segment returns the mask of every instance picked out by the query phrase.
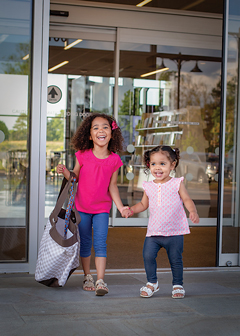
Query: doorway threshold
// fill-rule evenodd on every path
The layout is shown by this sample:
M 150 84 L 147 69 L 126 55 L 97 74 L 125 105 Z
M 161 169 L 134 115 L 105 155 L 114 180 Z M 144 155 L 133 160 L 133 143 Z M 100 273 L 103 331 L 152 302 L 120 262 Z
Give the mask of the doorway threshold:
M 239 271 L 240 267 L 194 267 L 190 268 L 184 268 L 183 271 L 186 272 L 206 272 L 231 271 Z M 105 272 L 106 275 L 123 274 L 141 274 L 145 273 L 145 269 L 107 269 Z M 156 273 L 169 273 L 171 272 L 171 268 L 158 268 Z M 81 270 L 76 270 L 75 272 L 74 270 L 74 275 L 84 275 L 84 272 Z M 96 275 L 97 273 L 95 269 L 94 269 L 90 271 L 92 275 Z

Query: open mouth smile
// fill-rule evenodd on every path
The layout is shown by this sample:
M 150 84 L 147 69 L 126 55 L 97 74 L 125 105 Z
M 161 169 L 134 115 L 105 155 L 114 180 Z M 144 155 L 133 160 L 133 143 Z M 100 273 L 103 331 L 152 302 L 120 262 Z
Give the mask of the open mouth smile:
M 107 136 L 102 135 L 100 136 L 98 136 L 97 139 L 101 141 L 104 141 L 106 137 Z
M 162 177 L 163 173 L 161 172 L 156 172 L 153 174 L 157 177 Z

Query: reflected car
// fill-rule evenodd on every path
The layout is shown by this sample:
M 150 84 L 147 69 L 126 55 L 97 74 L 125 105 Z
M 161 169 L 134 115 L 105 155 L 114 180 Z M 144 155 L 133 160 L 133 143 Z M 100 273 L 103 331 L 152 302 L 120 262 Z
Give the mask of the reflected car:
M 190 174 L 192 180 L 196 181 L 200 183 L 207 182 L 215 181 L 215 177 L 218 172 L 219 162 L 219 156 L 213 153 L 193 152 L 195 153 L 189 154 L 186 152 L 181 152 L 180 155 L 180 159 L 179 166 L 177 169 L 178 175 L 182 176 L 186 176 L 186 174 Z

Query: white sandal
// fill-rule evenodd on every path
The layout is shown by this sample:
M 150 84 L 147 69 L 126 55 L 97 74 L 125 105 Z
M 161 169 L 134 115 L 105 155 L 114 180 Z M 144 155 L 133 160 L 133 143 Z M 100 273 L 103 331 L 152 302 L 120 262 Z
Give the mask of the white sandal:
M 143 287 L 140 288 L 140 296 L 146 298 L 151 297 L 155 292 L 159 291 L 158 282 L 158 280 L 156 284 L 155 284 L 148 282 L 147 282 L 146 286 L 143 286 Z M 148 295 L 143 295 L 142 292 L 146 292 L 147 294 Z M 148 287 L 147 286 L 149 286 L 153 287 L 153 289 L 152 289 Z
M 172 298 L 177 299 L 183 299 L 185 296 L 185 289 L 184 291 L 183 286 L 179 285 L 174 285 L 173 288 L 172 294 Z M 181 296 L 174 296 L 177 294 L 181 294 Z

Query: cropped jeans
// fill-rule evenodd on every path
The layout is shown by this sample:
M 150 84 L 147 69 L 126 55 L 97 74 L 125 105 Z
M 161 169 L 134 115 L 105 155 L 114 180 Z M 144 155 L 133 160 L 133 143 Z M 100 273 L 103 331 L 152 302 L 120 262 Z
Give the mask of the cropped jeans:
M 148 282 L 155 283 L 157 282 L 157 267 L 156 258 L 159 251 L 163 246 L 166 250 L 171 267 L 172 273 L 172 278 L 173 276 L 172 283 L 174 285 L 183 285 L 183 264 L 182 259 L 183 247 L 183 243 L 184 239 L 182 234 L 179 236 L 156 236 L 146 237 L 144 243 L 143 252 L 144 264 L 146 272 Z
M 91 255 L 92 241 L 92 235 L 93 237 L 93 245 L 95 253 L 95 257 L 107 257 L 107 245 L 106 243 L 108 231 L 109 215 L 108 213 L 91 214 L 78 211 L 81 217 L 81 221 L 78 226 L 79 227 L 80 241 L 80 257 L 88 257 Z

